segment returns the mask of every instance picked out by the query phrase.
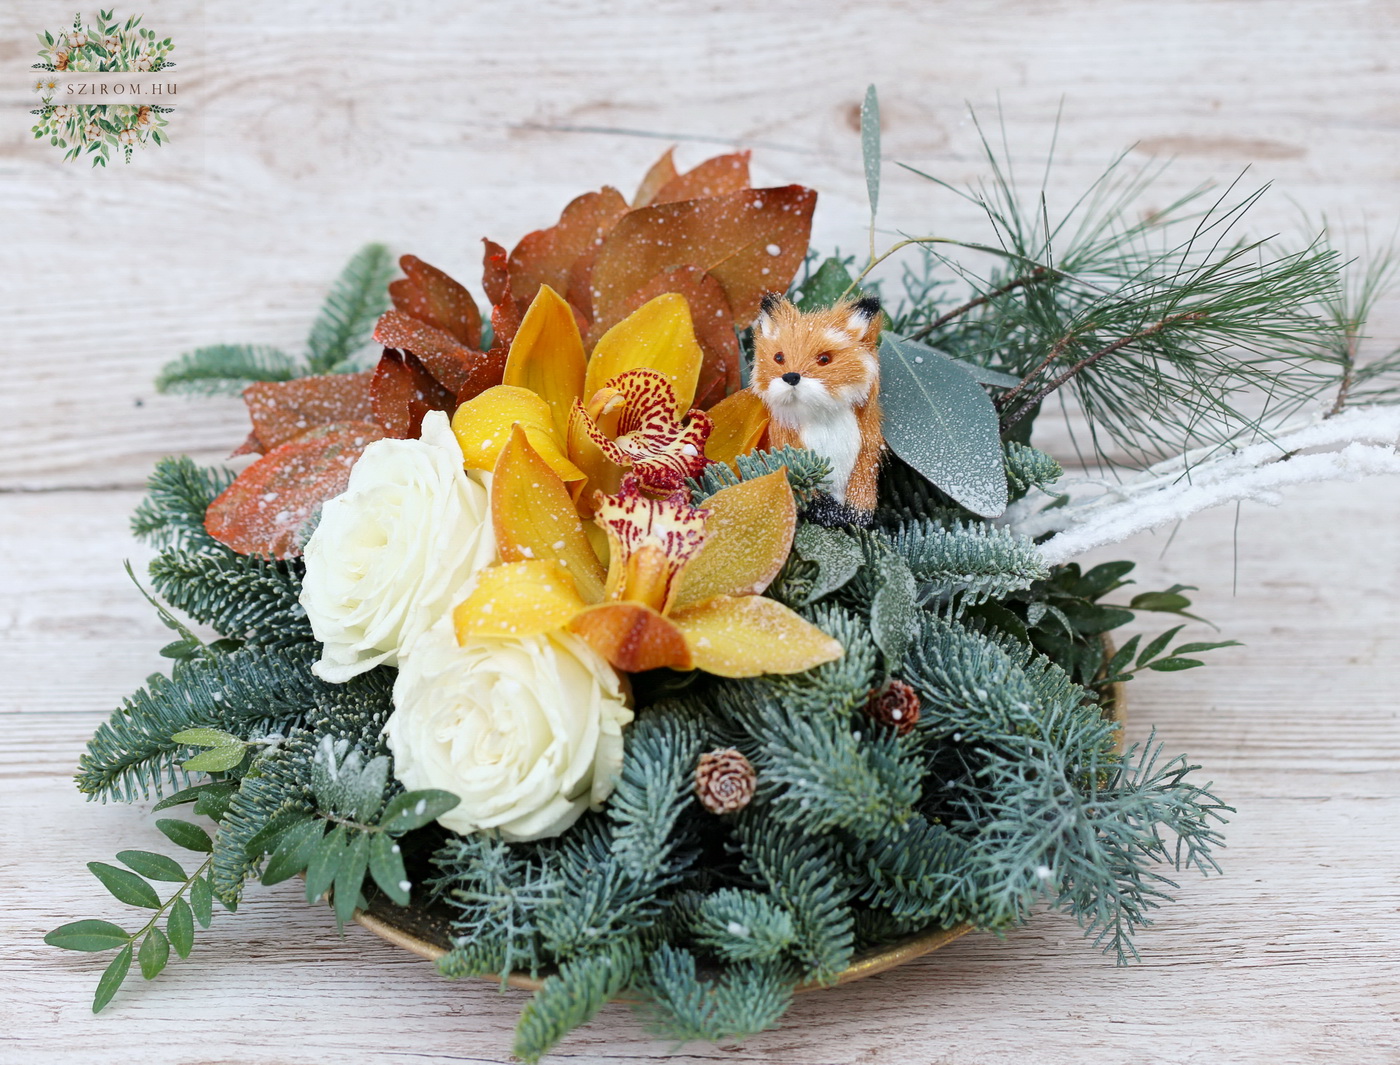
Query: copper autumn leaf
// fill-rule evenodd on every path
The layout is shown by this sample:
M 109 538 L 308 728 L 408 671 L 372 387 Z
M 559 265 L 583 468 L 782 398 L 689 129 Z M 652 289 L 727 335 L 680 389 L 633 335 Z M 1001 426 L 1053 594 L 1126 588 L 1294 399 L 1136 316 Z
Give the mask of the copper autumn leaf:
M 644 176 L 632 201 L 632 208 L 638 208 L 650 205 L 659 191 L 679 175 L 674 163 L 674 147 L 667 149 L 659 159 L 652 165 Z
M 510 347 L 524 313 L 517 306 L 512 293 L 508 256 L 504 247 L 488 239 L 483 239 L 484 250 L 483 271 L 483 287 L 492 306 L 491 319 L 493 334 L 491 353 L 503 357 Z
M 204 526 L 211 536 L 239 554 L 285 559 L 300 555 L 308 522 L 323 502 L 345 491 L 352 466 L 368 444 L 385 436 L 381 427 L 363 421 L 322 426 L 277 447 L 242 472 L 228 488 L 209 505 Z
M 709 158 L 686 173 L 674 177 L 660 187 L 647 205 L 660 204 L 692 199 L 719 196 L 750 188 L 749 158 L 751 154 L 748 150 Z
M 389 283 L 389 294 L 396 310 L 444 331 L 468 348 L 480 348 L 482 326 L 480 311 L 467 289 L 444 272 L 412 255 L 405 255 L 400 258 L 400 267 L 407 276 Z
M 722 196 L 655 205 L 630 212 L 609 232 L 592 271 L 591 285 L 594 293 L 594 317 L 601 320 L 617 319 L 632 294 L 667 269 L 690 264 L 709 273 L 720 283 L 736 321 L 747 321 L 755 315 L 764 292 L 785 290 L 803 261 L 808 245 L 816 192 L 794 185 L 775 188 L 746 190 Z
M 617 189 L 606 187 L 600 191 L 586 193 L 567 204 L 557 225 L 527 234 L 510 254 L 508 262 L 511 292 L 522 315 L 542 285 L 565 295 L 584 315 L 588 313 L 586 273 L 602 239 L 630 208 Z M 573 282 L 576 270 L 580 279 L 576 287 Z
M 395 309 L 382 314 L 373 333 L 374 339 L 388 348 L 410 352 L 416 356 L 430 375 L 461 402 L 498 383 L 504 366 L 504 359 L 494 354 L 477 351 L 462 344 L 447 332 Z
M 370 391 L 372 372 L 310 376 L 284 382 L 257 382 L 244 389 L 243 396 L 252 424 L 252 434 L 238 453 L 264 453 L 314 428 L 340 422 L 368 422 L 373 420 Z
M 375 371 L 371 384 L 371 398 L 375 421 L 384 429 L 387 436 L 399 439 L 416 439 L 420 434 L 423 419 L 428 410 L 441 410 L 451 414 L 457 407 L 455 395 L 442 386 L 424 367 L 421 361 L 411 353 L 386 349 Z

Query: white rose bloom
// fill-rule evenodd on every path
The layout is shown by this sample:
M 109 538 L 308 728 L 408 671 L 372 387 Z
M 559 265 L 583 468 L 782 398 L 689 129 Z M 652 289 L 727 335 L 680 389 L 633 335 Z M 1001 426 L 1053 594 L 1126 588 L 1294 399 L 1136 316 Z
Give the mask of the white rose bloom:
M 492 828 L 509 841 L 537 839 L 562 834 L 589 807 L 597 809 L 611 792 L 623 761 L 622 728 L 633 720 L 620 677 L 604 659 L 579 638 L 564 632 L 526 638 L 481 638 L 459 646 L 449 612 L 424 634 L 402 661 L 393 692 L 394 711 L 384 729 L 397 777 L 407 789 L 441 789 L 459 796 L 461 804 L 438 819 L 446 828 L 463 834 Z
M 339 684 L 380 664 L 396 665 L 407 646 L 454 606 L 466 581 L 497 558 L 488 491 L 481 477 L 464 472 L 462 453 L 443 411 L 427 413 L 419 440 L 386 439 L 372 442 L 352 468 L 346 492 L 324 503 L 319 524 L 304 548 L 306 570 L 300 601 L 324 650 L 313 671 L 324 680 Z

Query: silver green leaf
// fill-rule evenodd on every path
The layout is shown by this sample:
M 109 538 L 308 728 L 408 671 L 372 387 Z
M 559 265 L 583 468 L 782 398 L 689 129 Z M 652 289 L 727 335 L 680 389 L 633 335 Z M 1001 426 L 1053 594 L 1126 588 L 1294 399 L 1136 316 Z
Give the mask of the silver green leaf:
M 923 345 L 914 345 L 886 334 L 881 339 L 881 398 L 885 441 L 898 456 L 963 507 L 981 517 L 995 517 L 1005 510 L 1009 496 L 996 410 L 986 392 L 965 369 Z

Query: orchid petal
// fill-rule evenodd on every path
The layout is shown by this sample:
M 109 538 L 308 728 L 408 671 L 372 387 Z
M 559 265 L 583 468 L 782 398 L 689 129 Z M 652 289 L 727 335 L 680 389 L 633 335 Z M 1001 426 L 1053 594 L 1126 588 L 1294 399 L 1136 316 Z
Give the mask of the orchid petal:
M 570 413 L 567 437 L 568 458 L 584 475 L 586 479 L 576 501 L 580 513 L 587 517 L 592 517 L 594 496 L 598 493 L 613 494 L 620 488 L 627 458 L 587 414 L 581 403 L 576 402 Z
M 787 674 L 801 672 L 843 656 L 843 645 L 783 605 L 759 596 L 732 597 L 720 596 L 673 615 L 670 619 L 683 634 L 695 668 L 724 677 L 739 678 L 758 676 L 767 673 Z
M 532 448 L 560 478 L 569 483 L 582 482 L 585 476 L 563 453 L 549 404 L 537 394 L 525 388 L 499 384 L 457 407 L 451 425 L 462 449 L 466 468 L 492 471 L 511 437 L 513 426 L 518 425 L 523 429 Z
M 784 468 L 769 474 L 724 488 L 704 502 L 711 515 L 705 523 L 703 544 L 681 577 L 673 606 L 678 611 L 716 596 L 741 596 L 761 593 L 778 574 L 789 554 L 796 523 L 796 504 Z
M 528 442 L 526 431 L 517 424 L 497 463 L 491 485 L 492 520 L 502 561 L 511 562 L 551 558 L 565 567 L 583 601 L 598 603 L 603 597 L 604 568 L 593 551 L 566 484 Z
M 566 626 L 586 605 L 579 596 L 571 576 L 557 561 L 541 559 L 497 565 L 481 572 L 472 591 L 464 601 L 456 606 L 453 616 L 458 642 L 482 636 L 522 638 L 558 630 Z
M 616 668 L 625 672 L 636 672 L 665 667 L 682 670 L 692 669 L 691 655 L 686 640 L 674 624 L 654 609 L 638 603 L 605 603 L 585 610 L 574 616 L 568 627 L 587 642 Z
M 704 355 L 695 337 L 688 303 L 682 295 L 668 292 L 651 300 L 607 331 L 599 340 L 588 363 L 583 388 L 585 402 L 615 378 L 632 369 L 647 368 L 662 374 L 671 386 L 676 397 L 674 417 L 679 419 L 692 404 Z
M 705 455 L 713 461 L 725 463 L 733 467 L 736 457 L 750 452 L 759 445 L 768 426 L 769 417 L 765 403 L 750 389 L 743 389 L 733 393 L 708 410 L 713 426 L 705 447 Z
M 587 360 L 573 309 L 560 295 L 547 285 L 541 285 L 516 331 L 504 371 L 503 383 L 528 389 L 544 399 L 552 412 L 554 425 L 561 437 L 566 430 L 569 411 L 574 401 L 582 395 Z
M 701 548 L 708 510 L 695 508 L 678 499 L 654 500 L 641 495 L 638 479 L 628 476 L 617 495 L 595 497 L 596 523 L 608 533 L 610 556 L 605 593 L 608 599 L 639 602 L 663 612 L 669 608 L 677 586 L 676 578 Z
M 647 369 L 634 369 L 613 378 L 607 391 L 615 391 L 623 398 L 616 426 L 617 432 L 613 442 L 622 458 L 609 457 L 620 464 L 630 466 L 648 490 L 662 492 L 674 491 L 684 487 L 687 478 L 695 476 L 709 463 L 703 451 L 712 425 L 705 412 L 690 410 L 684 423 L 673 417 L 674 393 L 664 375 Z

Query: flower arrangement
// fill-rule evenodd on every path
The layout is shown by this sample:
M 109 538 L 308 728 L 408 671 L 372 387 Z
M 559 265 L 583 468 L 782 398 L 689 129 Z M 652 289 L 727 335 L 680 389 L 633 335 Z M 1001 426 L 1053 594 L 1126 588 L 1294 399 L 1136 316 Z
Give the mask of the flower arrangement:
M 300 360 L 264 346 L 222 345 L 190 352 L 160 374 L 165 391 L 242 392 L 252 422 L 241 473 L 162 460 L 132 528 L 156 548 L 149 598 L 173 632 L 170 676 L 155 675 L 92 738 L 77 777 L 85 794 L 191 811 L 156 823 L 197 865 L 138 850 L 89 867 L 118 900 L 150 913 L 135 932 L 105 920 L 79 920 L 48 935 L 59 948 L 117 952 L 100 979 L 93 1008 L 106 1006 L 136 963 L 148 980 L 250 886 L 304 877 L 307 902 L 327 899 L 337 921 L 411 913 L 435 929 L 445 976 L 535 977 L 514 1050 L 534 1062 L 611 998 L 627 997 L 671 1037 L 729 1040 L 776 1025 L 795 989 L 835 983 L 857 958 L 942 928 L 1014 929 L 1040 901 L 1066 911 L 1122 962 L 1136 955 L 1132 937 L 1174 886 L 1163 866 L 1213 872 L 1226 808 L 1184 757 L 1166 758 L 1157 739 L 1123 750 L 1112 691 L 1143 670 L 1181 671 L 1230 641 L 1180 640 L 1191 604 L 1184 585 L 1124 597 L 1131 561 L 1080 567 L 1081 552 L 1214 504 L 1311 478 L 1400 470 L 1387 376 L 1400 359 L 1364 360 L 1358 337 L 1390 260 L 1350 289 L 1323 239 L 1296 251 L 1200 238 L 1239 218 L 1226 201 L 1130 216 L 1141 178 L 1112 169 L 1063 223 L 1024 210 L 992 150 L 993 183 L 978 194 L 997 239 L 911 238 L 877 254 L 878 105 L 872 89 L 862 119 L 873 228 L 867 267 L 807 253 L 814 191 L 750 187 L 747 152 L 721 156 L 679 173 L 668 151 L 629 201 L 613 188 L 585 194 L 510 251 L 485 241 L 486 316 L 465 287 L 422 260 L 367 246 L 338 279 Z M 1070 478 L 1029 436 L 1045 402 L 1072 392 L 1097 435 L 1144 460 L 1118 485 Z M 1151 640 L 1105 638 L 1146 611 L 1185 618 Z M 922 256 L 891 299 L 875 268 L 905 247 Z M 996 264 L 982 274 L 942 255 L 946 245 Z
M 47 137 L 53 146 L 65 149 L 65 162 L 90 153 L 92 166 L 106 166 L 115 147 L 130 164 L 135 148 L 166 143 L 170 136 L 164 131 L 174 107 L 155 104 L 56 104 L 52 101 L 62 83 L 57 74 L 68 71 L 84 73 L 118 71 L 155 72 L 175 67 L 168 57 L 175 47 L 170 38 L 158 39 L 154 31 L 140 25 L 142 16 L 133 16 L 121 22 L 111 10 L 102 10 L 96 20 L 85 23 L 79 13 L 68 31 L 40 33 L 38 59 L 32 69 L 50 72 L 34 78 L 32 89 L 41 96 L 42 106 L 31 113 L 40 117 L 31 130 L 36 140 Z

